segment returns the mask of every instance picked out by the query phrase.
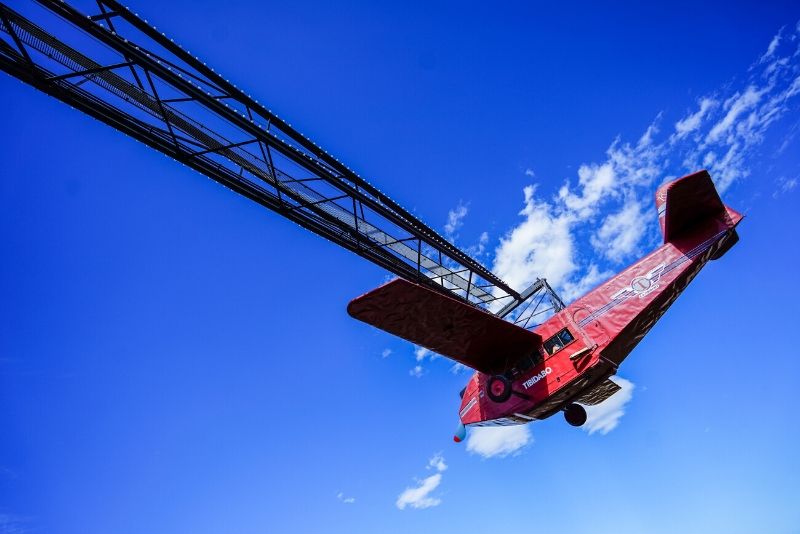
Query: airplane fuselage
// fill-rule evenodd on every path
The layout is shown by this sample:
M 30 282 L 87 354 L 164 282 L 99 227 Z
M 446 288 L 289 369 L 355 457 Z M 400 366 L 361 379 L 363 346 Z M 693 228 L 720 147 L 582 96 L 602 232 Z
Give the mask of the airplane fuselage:
M 727 216 L 700 221 L 684 236 L 665 243 L 651 253 L 551 317 L 533 331 L 541 336 L 543 342 L 537 353 L 521 361 L 506 374 L 512 382 L 512 394 L 505 402 L 490 400 L 487 390 L 488 375 L 477 371 L 471 378 L 463 394 L 459 415 L 462 423 L 468 426 L 486 426 L 520 424 L 549 417 L 571 403 L 597 404 L 619 389 L 607 379 L 616 373 L 617 368 L 709 260 L 721 257 L 737 240 L 735 226 L 741 219 L 741 215 L 726 207 Z

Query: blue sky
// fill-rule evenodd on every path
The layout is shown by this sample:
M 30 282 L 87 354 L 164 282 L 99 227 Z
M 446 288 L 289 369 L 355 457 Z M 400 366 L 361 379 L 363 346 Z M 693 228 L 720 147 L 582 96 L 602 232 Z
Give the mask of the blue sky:
M 797 299 L 800 90 L 800 7 L 795 3 L 672 3 L 668 6 L 531 6 L 516 2 L 496 10 L 477 3 L 450 5 L 294 2 L 285 4 L 138 1 L 130 6 L 416 214 L 469 250 L 515 287 L 545 275 L 570 299 L 632 261 L 659 242 L 651 196 L 661 181 L 707 166 L 729 204 L 745 213 L 740 242 L 723 260 L 709 265 L 619 370 L 625 387 L 584 431 L 567 426 L 561 417 L 497 433 L 473 432 L 466 444 L 453 444 L 459 391 L 469 376 L 440 359 L 347 317 L 346 302 L 384 281 L 387 273 L 4 74 L 0 78 L 2 180 L 0 202 L 0 532 L 430 532 L 502 529 L 579 532 L 800 532 L 800 431 L 795 423 L 800 354 L 794 339 Z M 28 2 L 11 2 L 26 13 L 39 12 Z

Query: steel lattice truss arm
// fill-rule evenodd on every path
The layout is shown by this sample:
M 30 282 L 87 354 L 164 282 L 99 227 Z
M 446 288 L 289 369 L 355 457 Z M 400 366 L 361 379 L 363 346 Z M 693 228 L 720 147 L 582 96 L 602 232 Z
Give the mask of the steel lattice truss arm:
M 561 303 L 543 279 L 520 295 L 485 268 L 275 115 L 115 0 L 97 0 L 96 13 L 88 16 L 66 2 L 38 0 L 47 9 L 36 24 L 0 2 L 0 69 L 133 137 L 247 197 L 404 278 L 426 284 L 477 305 L 497 310 L 504 317 L 530 297 L 545 292 Z

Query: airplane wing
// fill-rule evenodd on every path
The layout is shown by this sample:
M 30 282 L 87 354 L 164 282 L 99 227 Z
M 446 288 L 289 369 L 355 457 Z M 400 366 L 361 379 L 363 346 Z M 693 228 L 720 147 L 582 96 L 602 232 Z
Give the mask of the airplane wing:
M 402 279 L 396 279 L 351 301 L 347 309 L 349 314 L 355 318 L 482 372 L 489 374 L 503 373 L 521 357 L 531 355 L 542 342 L 540 336 L 477 308 L 428 288 Z

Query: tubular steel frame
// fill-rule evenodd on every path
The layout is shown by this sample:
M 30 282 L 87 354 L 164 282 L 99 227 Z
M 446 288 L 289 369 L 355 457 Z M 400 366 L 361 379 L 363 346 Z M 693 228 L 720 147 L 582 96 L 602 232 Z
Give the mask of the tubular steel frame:
M 240 89 L 214 71 L 116 0 L 96 0 L 98 13 L 87 16 L 68 3 L 54 0 L 37 0 L 52 16 L 46 17 L 47 30 L 0 2 L 0 69 L 165 154 L 229 188 L 403 278 L 427 285 L 470 303 L 494 310 L 502 317 L 520 317 L 526 313 L 513 313 L 521 304 L 546 298 L 557 312 L 564 304 L 542 278 L 520 295 L 499 278 Z

